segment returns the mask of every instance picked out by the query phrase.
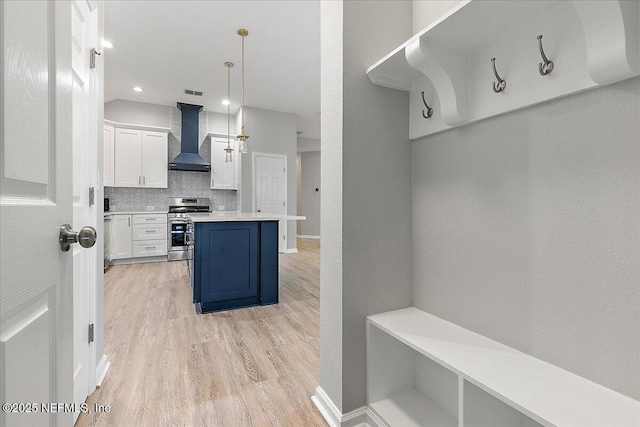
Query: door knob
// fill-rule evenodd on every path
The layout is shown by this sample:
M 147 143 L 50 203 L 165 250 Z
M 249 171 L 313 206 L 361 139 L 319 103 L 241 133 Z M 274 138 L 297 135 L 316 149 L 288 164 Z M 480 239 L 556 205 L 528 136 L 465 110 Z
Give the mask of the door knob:
M 261 210 L 262 209 L 257 209 L 257 213 L 258 211 L 260 214 Z
M 59 240 L 62 251 L 69 251 L 71 244 L 75 243 L 79 243 L 82 247 L 87 248 L 93 247 L 97 238 L 97 233 L 94 227 L 88 226 L 83 227 L 79 232 L 74 232 L 69 224 L 65 224 L 60 227 Z

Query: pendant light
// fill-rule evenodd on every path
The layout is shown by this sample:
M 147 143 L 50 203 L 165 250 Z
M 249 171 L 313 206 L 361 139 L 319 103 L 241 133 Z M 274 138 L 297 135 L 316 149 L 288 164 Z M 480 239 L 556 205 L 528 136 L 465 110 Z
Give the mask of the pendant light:
M 232 154 L 233 150 L 230 145 L 230 102 L 227 105 L 227 137 L 228 141 L 227 142 L 227 147 L 223 149 L 226 153 L 225 158 L 225 162 L 228 163 L 233 162 L 233 156 Z M 230 101 L 230 69 L 235 65 L 231 62 L 225 62 L 224 64 L 228 70 L 228 77 L 227 81 L 228 91 L 227 101 Z
M 244 39 L 248 34 L 248 30 L 240 28 L 237 32 L 242 38 L 242 67 L 241 72 L 242 90 L 241 121 L 241 126 L 240 133 L 237 137 L 238 141 L 239 141 L 238 150 L 239 153 L 247 153 L 247 148 L 246 141 L 249 137 L 244 133 L 245 103 L 245 82 L 244 75 L 245 77 L 244 54 Z

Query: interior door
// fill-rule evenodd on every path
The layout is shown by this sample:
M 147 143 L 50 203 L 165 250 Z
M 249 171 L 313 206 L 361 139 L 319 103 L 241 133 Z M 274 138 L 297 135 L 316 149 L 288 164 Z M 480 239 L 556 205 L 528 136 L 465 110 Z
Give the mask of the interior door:
M 0 93 L 0 234 L 0 399 L 2 403 L 24 403 L 73 402 L 73 323 L 72 253 L 61 251 L 58 239 L 61 224 L 72 222 L 72 155 L 71 28 L 72 4 L 68 1 L 1 1 L 0 6 L 3 87 Z M 73 414 L 69 412 L 44 413 L 38 408 L 37 412 L 17 412 L 0 410 L 0 425 L 12 426 L 35 425 L 73 425 Z
M 257 212 L 286 215 L 286 156 L 263 154 L 255 154 L 255 178 L 254 183 L 255 187 L 255 204 Z M 283 253 L 286 249 L 287 229 L 287 224 L 284 219 L 279 222 L 279 251 Z
M 90 188 L 96 188 L 97 184 L 92 181 L 92 173 L 97 166 L 96 154 L 97 148 L 97 120 L 93 106 L 97 98 L 97 73 L 90 67 L 91 49 L 97 46 L 97 9 L 91 10 L 86 0 L 73 0 L 71 12 L 72 81 L 73 159 L 73 230 L 79 230 L 87 224 L 96 228 L 96 200 L 90 200 Z M 73 245 L 71 250 L 73 254 L 73 322 L 74 344 L 73 369 L 74 403 L 81 405 L 91 393 L 91 380 L 94 367 L 91 362 L 88 334 L 92 303 L 91 292 L 95 289 L 96 273 L 98 269 L 96 247 L 86 249 L 78 245 Z M 80 412 L 73 412 L 76 419 Z

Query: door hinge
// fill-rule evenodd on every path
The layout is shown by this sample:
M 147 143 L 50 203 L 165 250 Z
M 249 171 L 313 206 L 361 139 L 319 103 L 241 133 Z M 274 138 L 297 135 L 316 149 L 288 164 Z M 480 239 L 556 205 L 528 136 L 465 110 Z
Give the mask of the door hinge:
M 94 48 L 92 48 L 90 52 L 90 67 L 91 69 L 95 69 L 96 67 L 96 56 L 102 54 L 99 52 Z
M 89 206 L 93 206 L 95 203 L 95 189 L 94 187 L 90 187 L 89 190 Z
M 283 240 L 286 240 L 286 235 L 283 235 Z
M 88 331 L 88 342 L 90 343 L 94 342 L 94 324 L 89 324 Z
M 284 200 L 283 202 L 283 206 L 286 206 L 286 202 Z
M 286 172 L 286 168 L 284 167 L 283 167 L 283 172 L 287 173 Z

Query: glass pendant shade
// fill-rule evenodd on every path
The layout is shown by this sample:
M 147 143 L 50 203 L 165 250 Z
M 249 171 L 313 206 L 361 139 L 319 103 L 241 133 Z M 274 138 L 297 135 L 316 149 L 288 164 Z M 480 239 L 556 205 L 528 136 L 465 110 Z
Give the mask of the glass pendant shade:
M 225 163 L 229 163 L 233 162 L 232 149 L 228 146 L 225 150 L 226 154 L 225 155 Z

